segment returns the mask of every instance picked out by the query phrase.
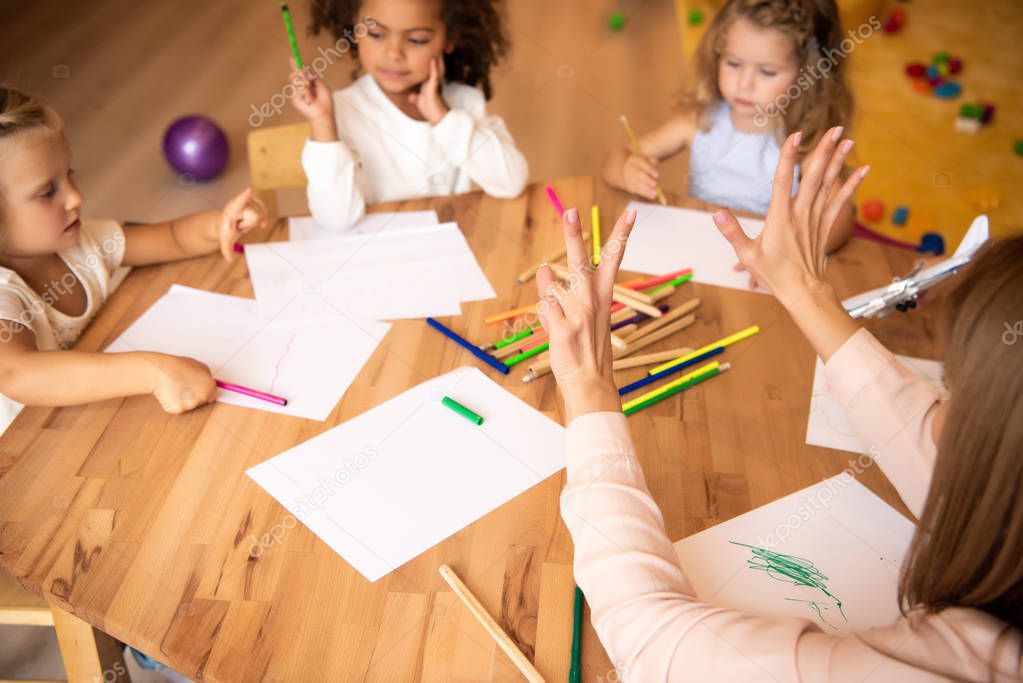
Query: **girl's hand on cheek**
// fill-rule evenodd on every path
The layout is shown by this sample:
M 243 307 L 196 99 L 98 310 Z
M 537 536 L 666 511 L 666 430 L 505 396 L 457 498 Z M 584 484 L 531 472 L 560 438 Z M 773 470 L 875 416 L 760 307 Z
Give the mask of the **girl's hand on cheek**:
M 415 105 L 425 120 L 434 125 L 438 123 L 448 113 L 449 109 L 441 93 L 441 87 L 444 75 L 444 64 L 442 56 L 430 60 L 430 75 L 420 88 L 419 93 L 413 93 L 409 95 L 409 102 Z

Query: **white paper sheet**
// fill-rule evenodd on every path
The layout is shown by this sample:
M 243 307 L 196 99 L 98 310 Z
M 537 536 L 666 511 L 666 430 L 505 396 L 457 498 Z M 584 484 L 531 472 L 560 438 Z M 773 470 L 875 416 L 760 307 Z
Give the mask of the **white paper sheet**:
M 492 298 L 496 295 L 456 223 L 445 224 L 382 231 L 373 235 L 353 235 L 324 240 L 267 243 L 247 245 L 245 254 L 261 318 L 268 326 L 276 326 L 335 319 L 344 315 L 357 318 L 394 319 L 459 315 L 461 302 Z
M 311 217 L 293 217 L 289 219 L 289 241 L 297 241 L 315 239 L 327 239 L 355 235 L 372 235 L 384 230 L 392 230 L 440 224 L 435 210 L 421 211 L 389 212 L 368 214 L 351 228 L 343 232 L 332 232 L 321 226 Z
M 828 633 L 842 635 L 892 623 L 899 617 L 897 587 L 900 568 L 916 527 L 847 473 L 832 478 L 675 543 L 680 562 L 700 600 L 770 618 L 796 617 L 810 619 Z M 785 562 L 801 563 L 801 575 L 794 580 L 786 576 Z M 749 562 L 780 569 L 770 572 L 750 567 Z
M 371 582 L 376 580 L 563 468 L 565 460 L 564 429 L 493 382 L 478 369 L 465 366 L 419 385 L 333 429 L 248 470 L 247 474 Z M 484 417 L 484 424 L 477 426 L 441 404 L 443 396 L 449 396 Z
M 338 320 L 290 328 L 267 329 L 261 324 L 254 300 L 203 291 L 175 284 L 107 348 L 107 352 L 145 350 L 189 357 L 207 364 L 217 379 L 287 398 L 288 406 L 280 406 L 223 389 L 219 394 L 217 401 L 322 421 L 326 419 L 389 329 L 389 324 L 368 320 Z
M 660 275 L 686 268 L 693 268 L 692 281 L 749 291 L 749 273 L 733 269 L 738 260 L 732 247 L 717 229 L 710 213 L 696 210 L 632 201 L 627 208 L 637 210 L 637 220 L 628 241 L 621 269 L 654 275 Z M 755 237 L 763 230 L 763 220 L 740 218 L 740 223 L 748 236 Z M 755 291 L 766 293 L 766 289 L 759 287 Z
M 866 453 L 854 434 L 843 409 L 828 393 L 823 362 L 817 357 L 808 421 L 806 440 L 807 444 L 820 446 L 858 453 Z M 895 356 L 907 367 L 926 378 L 940 390 L 942 386 L 942 379 L 943 364 L 938 361 L 922 359 L 905 356 Z

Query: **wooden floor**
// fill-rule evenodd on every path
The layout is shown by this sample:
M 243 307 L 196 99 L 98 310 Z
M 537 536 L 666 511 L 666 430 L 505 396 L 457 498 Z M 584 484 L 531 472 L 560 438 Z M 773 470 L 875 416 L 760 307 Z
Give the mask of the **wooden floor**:
M 171 2 L 41 0 L 0 5 L 0 44 L 4 49 L 0 79 L 44 96 L 65 116 L 90 216 L 152 221 L 220 205 L 247 182 L 243 149 L 251 112 L 280 92 L 287 74 L 289 53 L 276 1 L 182 0 Z M 1023 228 L 1023 194 L 1013 191 L 1023 180 L 1023 158 L 1012 154 L 1013 140 L 1023 139 L 1023 52 L 1017 45 L 1023 34 L 1023 2 L 994 0 L 979 7 L 959 0 L 935 0 L 904 5 L 909 17 L 907 28 L 896 37 L 877 32 L 853 50 L 849 59 L 856 98 L 857 161 L 874 165 L 860 196 L 881 198 L 889 206 L 903 204 L 911 208 L 911 224 L 903 229 L 880 223 L 881 230 L 914 242 L 926 230 L 937 229 L 954 245 L 988 193 L 1001 202 L 990 212 L 996 235 Z M 618 116 L 625 112 L 641 132 L 662 121 L 686 80 L 673 3 L 668 0 L 516 0 L 507 5 L 513 55 L 496 74 L 492 111 L 503 116 L 530 163 L 532 180 L 595 173 L 610 145 L 622 142 Z M 210 115 L 226 129 L 234 151 L 228 173 L 212 183 L 183 187 L 161 157 L 161 135 L 171 120 L 189 112 Z M 915 93 L 901 70 L 907 61 L 925 60 L 941 49 L 963 57 L 963 99 L 947 102 Z M 962 101 L 990 100 L 999 106 L 993 123 L 976 136 L 955 133 L 952 120 Z M 664 185 L 681 195 L 688 160 L 680 157 L 666 164 Z M 353 62 L 344 59 L 326 70 L 326 80 L 336 88 L 348 83 Z M 300 42 L 308 61 L 332 40 L 301 35 Z M 606 16 L 615 9 L 629 16 L 621 33 L 609 32 Z M 304 196 L 296 192 L 282 204 L 286 212 L 305 213 Z M 293 2 L 296 26 L 308 26 L 307 2 Z M 292 122 L 298 117 L 287 107 L 263 125 Z

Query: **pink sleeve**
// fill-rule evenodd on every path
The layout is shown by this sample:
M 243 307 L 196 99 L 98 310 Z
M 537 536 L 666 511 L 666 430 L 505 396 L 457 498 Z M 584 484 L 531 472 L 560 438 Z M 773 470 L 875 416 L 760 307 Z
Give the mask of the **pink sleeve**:
M 937 450 L 931 433 L 934 411 L 940 400 L 939 391 L 926 379 L 903 365 L 868 331 L 860 329 L 834 353 L 824 366 L 830 392 L 846 412 L 851 426 L 859 441 L 896 488 L 908 508 L 919 517 L 928 491 Z
M 700 602 L 686 578 L 672 544 L 666 534 L 661 513 L 646 488 L 643 473 L 635 455 L 626 418 L 620 413 L 603 412 L 580 415 L 568 426 L 567 486 L 561 498 L 562 514 L 575 544 L 575 578 L 591 607 L 593 625 L 619 674 L 629 681 L 700 680 L 825 680 L 832 651 L 843 639 L 823 634 L 811 621 L 800 619 L 769 620 Z

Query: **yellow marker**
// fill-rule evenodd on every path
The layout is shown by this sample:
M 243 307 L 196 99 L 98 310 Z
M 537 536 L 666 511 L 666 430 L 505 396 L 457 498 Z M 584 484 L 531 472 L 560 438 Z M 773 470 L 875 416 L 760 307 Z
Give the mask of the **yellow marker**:
M 621 405 L 624 412 L 629 409 L 691 380 L 696 377 L 720 368 L 720 364 L 717 360 L 699 367 L 695 370 L 627 402 Z
M 639 156 L 643 156 L 641 147 L 639 141 L 626 116 L 622 115 L 620 119 L 630 140 L 634 153 Z M 659 203 L 663 205 L 667 204 L 666 198 L 659 184 L 656 188 L 656 192 Z
M 591 218 L 592 240 L 593 258 L 592 256 L 593 265 L 596 266 L 600 264 L 601 244 L 601 237 L 599 208 L 596 204 L 591 207 Z
M 718 347 L 725 347 L 742 340 L 757 334 L 760 330 L 759 325 L 753 325 L 729 336 L 700 348 L 690 353 L 656 367 L 650 370 L 648 374 L 652 375 L 675 366 Z

